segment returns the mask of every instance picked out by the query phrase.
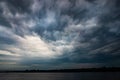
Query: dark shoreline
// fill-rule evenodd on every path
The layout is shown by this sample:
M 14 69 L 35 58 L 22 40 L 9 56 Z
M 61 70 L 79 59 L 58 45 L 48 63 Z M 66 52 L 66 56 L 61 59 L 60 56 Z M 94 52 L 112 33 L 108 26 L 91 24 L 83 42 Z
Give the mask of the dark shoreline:
M 120 72 L 120 68 L 86 68 L 84 69 L 66 69 L 52 70 L 21 70 L 9 71 L 11 70 L 7 71 L 0 71 L 0 73 L 58 73 L 71 72 Z

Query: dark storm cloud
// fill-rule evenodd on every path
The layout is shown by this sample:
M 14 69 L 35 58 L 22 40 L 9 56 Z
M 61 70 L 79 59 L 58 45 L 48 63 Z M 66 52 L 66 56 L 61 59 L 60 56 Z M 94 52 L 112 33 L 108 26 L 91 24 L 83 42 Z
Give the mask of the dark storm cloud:
M 35 67 L 45 69 L 50 68 L 48 69 L 55 68 L 64 68 L 69 67 L 66 65 L 69 65 L 74 64 L 75 66 L 70 68 L 74 68 L 79 65 L 80 66 L 99 66 L 108 65 L 110 66 L 118 64 L 117 66 L 120 66 L 119 62 L 120 54 L 119 56 L 120 50 L 120 46 L 119 48 L 120 40 L 120 31 L 119 33 L 120 27 L 120 7 L 119 5 L 120 1 L 118 0 L 1 0 L 0 3 L 0 56 L 3 56 L 4 54 L 11 55 L 13 56 L 15 53 L 15 58 L 19 56 L 20 59 L 18 64 L 14 63 L 10 63 L 15 65 L 18 69 L 34 68 Z M 3 66 L 8 64 L 10 62 L 6 62 Z M 2 62 L 1 65 L 4 61 L 4 60 L 0 62 Z M 32 66 L 33 67 L 28 67 L 28 66 Z M 45 66 L 49 66 L 50 67 L 45 67 Z
M 29 7 L 32 2 L 32 0 L 25 0 L 27 1 L 21 0 L 16 0 L 18 1 L 14 0 L 1 0 L 1 2 L 5 2 L 9 7 L 9 8 L 12 12 L 14 15 L 16 11 L 24 13 L 24 12 L 28 12 L 29 11 Z

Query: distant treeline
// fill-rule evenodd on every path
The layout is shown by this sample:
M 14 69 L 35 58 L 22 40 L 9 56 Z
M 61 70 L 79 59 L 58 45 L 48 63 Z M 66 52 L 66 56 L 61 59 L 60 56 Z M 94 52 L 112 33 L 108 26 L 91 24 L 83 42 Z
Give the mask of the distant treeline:
M 22 70 L 8 71 L 0 71 L 1 72 L 7 72 L 5 73 L 14 72 L 20 72 L 27 73 L 31 72 L 29 73 L 36 72 L 120 72 L 120 67 L 113 67 L 105 68 L 107 67 L 104 67 L 100 68 L 89 68 L 75 69 L 64 69 L 50 70 Z

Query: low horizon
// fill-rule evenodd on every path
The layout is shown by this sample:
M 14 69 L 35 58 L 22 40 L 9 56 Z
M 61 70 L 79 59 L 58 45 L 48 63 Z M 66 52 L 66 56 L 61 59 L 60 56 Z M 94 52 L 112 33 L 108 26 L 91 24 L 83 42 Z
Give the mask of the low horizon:
M 7 72 L 5 71 L 10 72 L 8 71 L 13 72 L 17 72 L 15 71 L 20 72 L 18 71 L 23 72 L 42 72 L 40 71 L 45 72 L 50 72 L 48 71 L 53 72 L 55 71 L 56 73 L 57 71 L 60 72 L 66 72 L 64 71 L 69 72 L 73 72 L 71 71 L 78 72 L 76 71 L 80 72 L 84 71 L 83 72 L 85 71 L 86 73 L 88 71 L 89 72 L 93 71 L 97 72 L 95 71 L 101 72 L 99 71 L 104 72 L 104 71 L 113 72 L 111 71 L 119 72 L 120 71 L 120 67 L 108 67 L 102 66 L 104 67 L 96 67 L 82 68 L 70 68 L 56 69 L 23 69 L 19 70 L 21 69 L 15 69 L 17 70 L 13 69 L 9 70 L 11 69 L 5 70 L 0 70 L 0 72 L 5 72 L 3 71 Z

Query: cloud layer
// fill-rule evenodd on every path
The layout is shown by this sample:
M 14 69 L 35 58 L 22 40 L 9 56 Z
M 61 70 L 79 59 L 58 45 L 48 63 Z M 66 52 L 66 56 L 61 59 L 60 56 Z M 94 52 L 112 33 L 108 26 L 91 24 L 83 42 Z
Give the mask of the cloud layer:
M 111 66 L 120 66 L 119 62 L 120 62 L 120 26 L 120 11 L 119 0 L 63 0 L 9 0 L 1 0 L 0 3 L 0 63 L 2 66 L 1 65 L 0 69 L 32 69 L 36 68 L 41 69 L 45 69 L 68 68 L 75 68 L 88 67 Z M 5 67 L 6 65 L 10 67 Z

